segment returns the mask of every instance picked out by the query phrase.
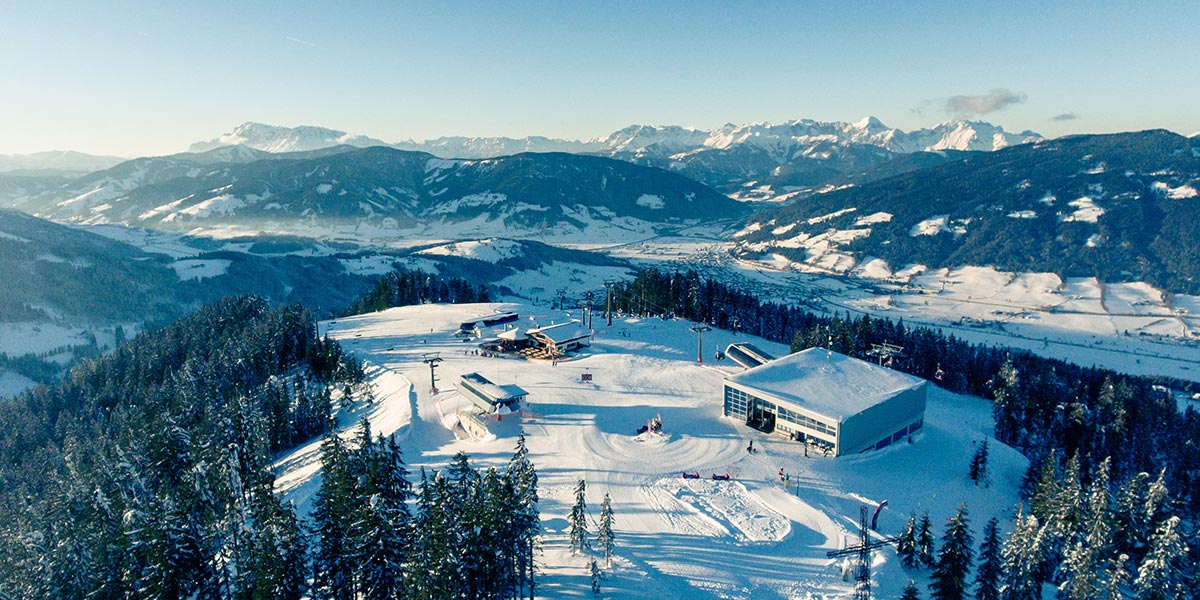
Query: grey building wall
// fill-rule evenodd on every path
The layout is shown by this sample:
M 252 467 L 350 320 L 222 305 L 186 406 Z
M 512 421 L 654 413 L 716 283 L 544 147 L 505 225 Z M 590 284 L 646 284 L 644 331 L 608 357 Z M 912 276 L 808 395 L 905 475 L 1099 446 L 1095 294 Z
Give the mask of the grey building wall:
M 919 386 L 902 392 L 843 421 L 840 429 L 838 455 L 852 454 L 873 447 L 887 436 L 891 436 L 899 432 L 900 428 L 907 428 L 913 421 L 922 418 L 926 407 L 927 383 L 923 383 Z

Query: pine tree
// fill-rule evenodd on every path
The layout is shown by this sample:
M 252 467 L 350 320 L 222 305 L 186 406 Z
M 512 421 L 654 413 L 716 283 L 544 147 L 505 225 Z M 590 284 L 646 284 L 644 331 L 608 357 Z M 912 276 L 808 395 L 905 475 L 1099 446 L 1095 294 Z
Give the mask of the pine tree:
M 1171 516 L 1155 532 L 1151 539 L 1149 551 L 1138 568 L 1138 575 L 1134 582 L 1135 600 L 1183 600 L 1188 594 L 1184 586 L 1183 566 L 1186 565 L 1188 548 L 1181 535 L 1179 517 Z
M 970 571 L 973 557 L 973 538 L 969 526 L 968 511 L 964 503 L 949 520 L 943 536 L 936 563 L 931 576 L 930 593 L 935 600 L 962 600 L 965 596 L 967 585 L 967 577 Z
M 1125 600 L 1127 596 L 1123 593 L 1130 585 L 1130 575 L 1127 565 L 1130 557 L 1126 554 L 1121 553 L 1107 557 L 1103 570 L 1102 579 L 1102 594 L 1098 597 L 1102 600 Z
M 573 553 L 578 553 L 587 549 L 589 545 L 588 540 L 588 530 L 585 493 L 586 489 L 586 483 L 583 479 L 579 480 L 575 489 L 575 501 L 569 516 L 569 544 Z
M 593 595 L 599 595 L 600 591 L 601 572 L 595 560 L 591 559 L 589 565 L 591 582 L 591 588 Z
M 1003 574 L 1000 552 L 1001 548 L 998 530 L 998 521 L 994 516 L 986 524 L 983 533 L 979 556 L 979 566 L 976 577 L 975 592 L 975 600 L 999 600 L 1000 596 L 999 591 Z
M 934 540 L 931 529 L 931 525 L 928 512 L 923 513 L 918 527 L 918 531 L 916 539 L 916 552 L 917 558 L 920 564 L 926 567 L 932 568 L 935 564 L 934 549 Z
M 917 568 L 920 564 L 917 556 L 916 543 L 916 518 L 915 513 L 911 513 L 904 530 L 898 539 L 896 546 L 896 550 L 903 566 L 910 568 Z
M 603 552 L 607 565 L 611 568 L 614 546 L 614 534 L 612 530 L 614 519 L 611 503 L 610 495 L 606 493 L 602 502 L 601 511 L 599 519 L 597 535 L 597 542 Z
M 321 446 L 322 484 L 315 497 L 312 516 L 319 541 L 313 561 L 315 591 L 322 599 L 337 600 L 352 600 L 354 579 L 352 525 L 354 516 L 352 503 L 353 481 L 351 477 L 348 451 L 340 437 L 334 431 L 327 434 Z
M 972 458 L 969 467 L 969 477 L 978 487 L 982 481 L 987 488 L 988 474 L 988 442 L 985 438 L 979 446 Z
M 535 587 L 534 576 L 536 568 L 534 559 L 540 538 L 541 526 L 538 508 L 537 473 L 528 457 L 525 438 L 522 433 L 518 438 L 516 449 L 506 469 L 505 476 L 512 488 L 516 500 L 513 524 L 516 530 L 515 536 L 521 552 L 516 553 L 513 568 L 516 575 L 519 596 L 523 596 L 522 591 L 527 589 L 530 600 L 534 597 Z
M 1040 600 L 1041 583 L 1039 576 L 1042 560 L 1042 533 L 1037 519 L 1034 515 L 1023 516 L 1023 509 L 1019 507 L 1015 520 L 1015 527 L 1006 540 L 1001 551 L 1003 570 L 1003 584 L 1000 589 L 1001 600 Z
M 900 600 L 920 600 L 920 596 L 918 588 L 914 580 L 910 579 L 904 589 Z
M 411 488 L 400 452 L 393 436 L 374 440 L 361 440 L 358 451 L 361 455 L 363 473 L 357 489 L 358 518 L 354 525 L 354 553 L 359 573 L 361 597 L 366 600 L 382 600 L 400 597 L 408 587 L 406 563 L 409 559 L 409 532 L 411 517 L 407 502 L 411 496 Z
M 1062 582 L 1059 587 L 1059 597 L 1066 600 L 1089 600 L 1101 594 L 1103 584 L 1100 571 L 1102 560 L 1113 553 L 1113 530 L 1108 486 L 1111 461 L 1107 459 L 1096 468 L 1087 497 L 1087 504 L 1083 512 L 1083 534 L 1068 542 L 1060 569 L 1062 576 Z

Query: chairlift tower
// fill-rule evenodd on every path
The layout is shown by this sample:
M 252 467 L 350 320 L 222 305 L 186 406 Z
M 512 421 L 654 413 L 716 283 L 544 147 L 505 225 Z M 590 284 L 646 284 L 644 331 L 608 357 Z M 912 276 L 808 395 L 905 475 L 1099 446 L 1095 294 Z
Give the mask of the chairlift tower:
M 558 310 L 565 310 L 565 302 L 567 289 L 563 288 L 556 289 L 556 295 L 559 299 L 559 303 Z
M 862 505 L 860 512 L 860 541 L 858 545 L 848 547 L 841 550 L 827 552 L 827 557 L 834 558 L 856 554 L 858 558 L 855 567 L 855 585 L 854 600 L 871 600 L 870 554 L 872 549 L 897 543 L 900 538 L 894 537 L 872 540 L 870 536 L 870 524 L 868 518 L 868 509 L 867 505 Z
M 612 287 L 616 284 L 615 280 L 608 279 L 603 282 L 606 289 L 606 307 L 605 307 L 607 323 L 608 328 L 612 326 Z
M 436 387 L 437 378 L 436 377 L 436 368 L 440 362 L 444 360 L 439 356 L 440 352 L 435 352 L 433 353 L 424 353 L 423 355 L 422 362 L 430 366 L 431 378 L 431 393 L 436 394 L 438 391 Z
M 590 331 L 592 328 L 592 323 L 593 303 L 594 295 L 592 290 L 587 290 L 585 293 L 584 308 L 586 319 L 586 326 Z
M 872 344 L 872 348 L 866 354 L 877 357 L 878 363 L 881 367 L 886 362 L 890 363 L 894 357 L 902 356 L 904 347 L 885 342 L 880 344 Z
M 702 337 L 704 332 L 711 331 L 711 327 L 701 324 L 690 326 L 690 330 L 698 334 L 697 362 L 701 364 L 703 363 L 702 354 Z

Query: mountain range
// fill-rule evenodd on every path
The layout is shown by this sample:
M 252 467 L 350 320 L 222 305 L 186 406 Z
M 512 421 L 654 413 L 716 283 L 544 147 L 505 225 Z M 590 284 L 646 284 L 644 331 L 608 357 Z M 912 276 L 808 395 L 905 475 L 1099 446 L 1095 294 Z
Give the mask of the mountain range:
M 854 123 L 796 120 L 783 123 L 730 124 L 711 130 L 674 126 L 632 125 L 603 137 L 583 141 L 533 137 L 442 137 L 422 142 L 406 141 L 388 144 L 380 140 L 336 130 L 306 126 L 291 128 L 248 122 L 214 139 L 193 144 L 188 150 L 198 153 L 222 146 L 240 145 L 271 152 L 303 151 L 344 144 L 362 147 L 383 145 L 450 158 L 481 159 L 530 152 L 562 152 L 605 156 L 675 171 L 720 190 L 749 199 L 770 198 L 828 185 L 872 178 L 870 174 L 881 167 L 879 177 L 893 174 L 912 161 L 896 160 L 912 153 L 939 153 L 943 151 L 989 151 L 1043 139 L 1031 130 L 1015 134 L 985 122 L 951 121 L 929 128 L 906 132 L 888 127 L 872 116 Z M 934 154 L 919 162 L 936 162 L 947 155 Z
M 932 267 L 986 265 L 1009 271 L 1047 270 L 1066 276 L 1098 277 L 1103 281 L 1148 281 L 1173 292 L 1200 293 L 1200 236 L 1193 225 L 1200 220 L 1200 140 L 1160 130 L 1130 133 L 1076 136 L 1022 145 L 989 153 L 973 153 L 941 165 L 819 195 L 791 205 L 759 212 L 736 238 L 745 257 L 779 255 L 801 263 L 850 272 L 879 258 L 892 270 L 916 263 Z M 878 263 L 873 270 L 887 273 Z
M 196 153 L 138 159 L 76 179 L 65 186 L 9 204 L 40 216 L 92 224 L 110 223 L 180 231 L 231 226 L 266 231 L 293 231 L 298 228 L 374 227 L 386 232 L 444 226 L 493 224 L 496 232 L 542 234 L 552 231 L 582 231 L 595 222 L 633 227 L 640 223 L 653 225 L 740 218 L 748 212 L 744 206 L 703 185 L 673 173 L 602 157 L 556 153 L 530 153 L 493 159 L 447 160 L 425 153 L 378 147 L 336 146 L 308 152 L 273 154 L 240 145 Z
M 0 173 L 31 175 L 74 173 L 79 174 L 111 167 L 127 159 L 114 156 L 93 155 L 72 151 L 49 151 L 29 154 L 0 154 Z

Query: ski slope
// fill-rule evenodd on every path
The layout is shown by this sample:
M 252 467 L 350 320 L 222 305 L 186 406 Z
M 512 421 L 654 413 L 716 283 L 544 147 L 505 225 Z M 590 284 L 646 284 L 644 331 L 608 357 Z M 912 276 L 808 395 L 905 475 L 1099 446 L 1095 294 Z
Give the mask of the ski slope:
M 589 510 L 595 519 L 605 492 L 611 494 L 616 520 L 616 558 L 602 585 L 602 597 L 618 599 L 850 598 L 854 582 L 843 579 L 845 564 L 824 554 L 856 541 L 859 506 L 889 500 L 878 524 L 883 535 L 899 535 L 910 512 L 929 511 L 938 535 L 958 504 L 967 502 L 975 531 L 993 514 L 1007 526 L 1018 500 L 1015 490 L 1028 462 L 1015 451 L 991 440 L 991 487 L 977 487 L 965 477 L 975 443 L 992 435 L 989 402 L 931 388 L 925 427 L 913 442 L 850 458 L 806 457 L 801 445 L 756 431 L 721 416 L 721 381 L 741 368 L 727 361 L 713 363 L 713 351 L 735 341 L 749 341 L 766 351 L 782 356 L 785 346 L 716 329 L 704 335 L 704 364 L 696 363 L 697 339 L 686 321 L 615 319 L 611 328 L 597 315 L 593 346 L 560 363 L 474 355 L 475 342 L 465 343 L 451 335 L 466 318 L 507 310 L 520 312 L 523 326 L 544 325 L 579 316 L 541 306 L 494 304 L 412 306 L 322 323 L 320 328 L 366 364 L 376 402 L 342 409 L 338 422 L 348 436 L 362 416 L 370 416 L 375 432 L 397 434 L 410 468 L 443 468 L 457 451 L 467 452 L 478 467 L 505 465 L 522 429 L 539 475 L 544 538 L 538 594 L 544 598 L 582 597 L 589 591 L 588 557 L 572 555 L 567 548 L 567 520 L 577 479 L 587 480 Z M 530 392 L 526 415 L 489 423 L 491 433 L 477 440 L 456 426 L 455 412 L 464 402 L 453 389 L 458 375 L 477 371 L 498 384 L 516 384 Z M 319 441 L 280 457 L 278 488 L 306 514 L 319 483 Z M 910 577 L 925 583 L 926 572 L 905 572 L 890 549 L 873 554 L 877 597 L 896 597 Z M 429 368 L 421 359 L 430 352 L 439 352 L 438 393 L 431 393 Z M 664 432 L 634 435 L 637 428 L 660 414 Z M 732 475 L 732 481 L 712 481 L 713 473 Z M 702 479 L 682 479 L 681 472 L 700 472 Z M 786 486 L 778 477 L 780 467 L 788 474 Z M 745 451 L 751 440 L 758 453 Z

